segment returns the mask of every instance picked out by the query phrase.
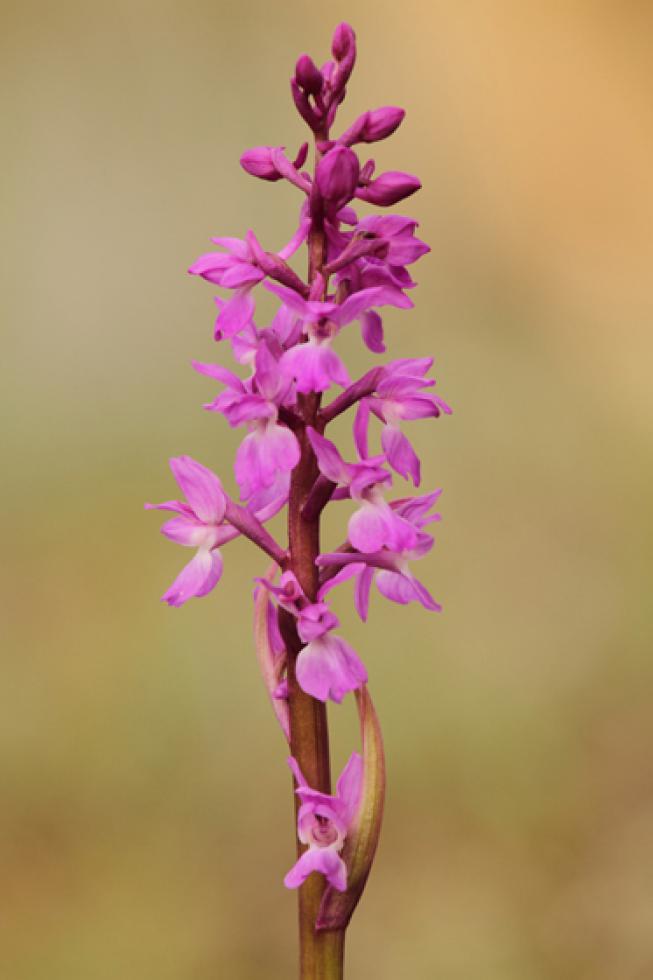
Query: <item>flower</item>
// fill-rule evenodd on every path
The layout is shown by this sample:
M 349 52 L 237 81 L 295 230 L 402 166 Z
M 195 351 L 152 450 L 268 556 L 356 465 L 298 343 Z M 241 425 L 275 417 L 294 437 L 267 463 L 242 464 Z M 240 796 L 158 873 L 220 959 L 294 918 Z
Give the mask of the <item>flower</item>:
M 193 362 L 195 370 L 225 384 L 227 389 L 205 408 L 224 414 L 231 426 L 247 425 L 250 431 L 239 447 L 235 462 L 235 472 L 243 501 L 274 485 L 280 474 L 289 474 L 299 461 L 300 450 L 297 438 L 291 430 L 278 422 L 279 406 L 295 401 L 289 380 L 282 377 L 278 363 L 266 342 L 259 342 L 254 357 L 255 370 L 250 380 L 245 382 L 232 372 L 218 365 Z
M 420 461 L 411 444 L 400 428 L 400 421 L 436 417 L 442 413 L 451 414 L 451 409 L 440 397 L 422 390 L 435 385 L 435 380 L 424 378 L 433 362 L 432 358 L 397 360 L 386 366 L 373 394 L 360 401 L 354 425 L 354 436 L 357 449 L 362 458 L 367 457 L 367 434 L 370 411 L 384 423 L 381 435 L 381 444 L 390 466 L 403 477 L 412 479 L 415 486 L 421 483 Z
M 335 383 L 343 386 L 349 383 L 349 376 L 341 359 L 331 348 L 332 341 L 342 327 L 362 317 L 373 306 L 390 305 L 403 308 L 412 307 L 411 300 L 394 287 L 375 287 L 354 293 L 340 304 L 330 301 L 306 300 L 290 288 L 274 283 L 266 283 L 266 288 L 277 295 L 288 310 L 294 312 L 300 319 L 308 337 L 308 343 L 294 345 L 282 355 L 280 366 L 281 370 L 296 381 L 296 390 L 301 393 L 326 391 Z
M 379 591 L 385 598 L 403 605 L 416 601 L 429 611 L 441 611 L 442 607 L 432 596 L 422 582 L 413 575 L 409 563 L 425 556 L 432 548 L 435 540 L 422 529 L 429 523 L 440 520 L 440 515 L 428 513 L 442 492 L 438 490 L 422 496 L 393 502 L 391 506 L 394 512 L 413 525 L 416 532 L 416 540 L 413 547 L 398 551 L 386 548 L 373 552 L 333 552 L 321 554 L 315 562 L 323 569 L 340 569 L 325 580 L 318 593 L 318 600 L 322 600 L 332 588 L 351 578 L 355 578 L 355 607 L 361 619 L 365 622 L 368 614 L 370 590 L 374 578 Z
M 161 598 L 171 606 L 181 606 L 190 598 L 204 596 L 213 589 L 221 577 L 223 565 L 218 546 L 234 536 L 234 529 L 222 524 L 226 508 L 226 500 L 219 478 L 211 471 L 189 456 L 181 456 L 170 459 L 170 467 L 177 482 L 184 493 L 188 502 L 170 501 L 155 505 L 146 504 L 145 509 L 158 509 L 171 511 L 180 515 L 166 522 L 161 529 L 162 533 L 170 539 L 185 546 L 198 548 L 196 554 L 184 568 Z
M 355 651 L 341 638 L 330 634 L 332 630 L 339 626 L 339 621 L 323 601 L 306 605 L 298 611 L 297 630 L 300 638 L 306 645 L 300 650 L 295 667 L 297 680 L 303 691 L 324 702 L 330 699 L 339 704 L 347 692 L 357 689 L 367 682 L 367 671 Z
M 359 803 L 362 783 L 363 766 L 361 754 L 353 752 L 338 779 L 335 795 L 325 794 L 309 787 L 295 758 L 291 756 L 287 761 L 297 781 L 296 792 L 301 801 L 297 821 L 298 839 L 308 847 L 284 878 L 284 884 L 291 889 L 299 887 L 313 871 L 320 872 L 337 891 L 344 892 L 347 887 L 347 868 L 340 855 L 347 835 L 353 823 Z
M 391 475 L 380 465 L 385 462 L 385 456 L 363 459 L 357 463 L 345 463 L 333 443 L 309 427 L 307 434 L 317 458 L 320 471 L 326 478 L 334 483 L 348 488 L 350 496 L 359 502 L 359 508 L 350 518 L 348 524 L 348 537 L 351 544 L 356 550 L 363 552 L 374 552 L 384 547 L 399 552 L 415 547 L 417 536 L 414 526 L 390 507 L 383 495 L 383 485 L 392 481 Z

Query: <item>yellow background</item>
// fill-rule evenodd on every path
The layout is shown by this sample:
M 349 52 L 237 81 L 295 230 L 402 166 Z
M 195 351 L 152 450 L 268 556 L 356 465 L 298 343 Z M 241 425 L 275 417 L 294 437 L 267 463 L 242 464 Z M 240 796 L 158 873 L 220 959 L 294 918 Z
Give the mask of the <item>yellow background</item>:
M 224 475 L 229 487 L 236 436 L 200 407 L 217 389 L 191 371 L 189 360 L 214 358 L 212 289 L 184 272 L 213 235 L 241 235 L 251 226 L 273 250 L 290 237 L 298 198 L 292 187 L 255 182 L 237 166 L 242 149 L 264 142 L 298 146 L 304 131 L 288 97 L 287 80 L 299 52 L 326 58 L 332 26 L 346 15 L 358 32 L 360 57 L 342 116 L 344 126 L 367 107 L 398 103 L 408 112 L 397 136 L 373 150 L 380 166 L 420 174 L 424 190 L 397 210 L 417 216 L 433 251 L 415 267 L 417 308 L 385 318 L 391 356 L 435 354 L 439 390 L 454 405 L 455 416 L 411 429 L 425 461 L 425 487 L 445 486 L 436 550 L 419 568 L 446 611 L 440 616 L 375 600 L 367 627 L 355 620 L 346 586 L 337 603 L 345 635 L 367 661 L 387 744 L 390 790 L 379 856 L 348 942 L 349 976 L 379 980 L 640 980 L 653 974 L 653 836 L 651 604 L 653 129 L 651 110 L 653 16 L 650 5 L 636 2 L 438 2 L 230 3 L 187 0 L 33 3 L 3 4 L 1 47 L 3 257 L 0 272 L 2 319 L 2 706 L 0 712 L 0 975 L 10 980 L 203 980 L 293 976 L 295 900 L 280 884 L 295 850 L 285 752 L 257 675 L 250 634 L 250 581 L 266 564 L 242 541 L 225 550 L 225 576 L 216 593 L 177 612 L 157 602 L 188 554 L 158 536 L 159 519 L 141 505 L 176 495 L 166 459 L 186 451 Z M 356 744 L 352 707 L 331 710 L 337 764 Z M 355 371 L 369 363 L 354 330 L 338 344 Z M 332 520 L 329 542 L 343 534 Z

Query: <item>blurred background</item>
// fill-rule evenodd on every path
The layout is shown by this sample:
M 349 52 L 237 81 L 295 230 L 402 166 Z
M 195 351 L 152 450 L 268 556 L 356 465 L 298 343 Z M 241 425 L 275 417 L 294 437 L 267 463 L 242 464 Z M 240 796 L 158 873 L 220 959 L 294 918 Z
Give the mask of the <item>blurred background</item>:
M 265 564 L 246 543 L 229 545 L 223 581 L 211 597 L 172 611 L 157 600 L 188 556 L 158 535 L 159 520 L 141 505 L 177 495 L 166 459 L 186 451 L 224 475 L 228 486 L 236 436 L 200 407 L 217 389 L 190 369 L 190 359 L 225 359 L 212 342 L 213 290 L 184 271 L 216 234 L 241 236 L 251 226 L 272 250 L 290 237 L 298 201 L 294 188 L 254 181 L 237 166 L 242 149 L 261 143 L 299 145 L 305 131 L 289 99 L 287 80 L 301 51 L 325 60 L 333 26 L 346 16 L 358 31 L 359 61 L 342 114 L 343 126 L 366 108 L 395 103 L 408 109 L 404 127 L 375 153 L 379 167 L 417 172 L 425 189 L 398 210 L 416 216 L 433 250 L 417 267 L 416 310 L 386 316 L 390 356 L 435 355 L 438 388 L 456 414 L 411 429 L 425 462 L 425 487 L 444 486 L 436 549 L 419 569 L 445 608 L 441 616 L 374 600 L 368 626 L 354 618 L 346 586 L 337 601 L 345 635 L 367 661 L 388 749 L 389 795 L 379 858 L 348 938 L 349 977 L 467 980 L 642 980 L 653 975 L 653 735 L 650 592 L 653 390 L 650 382 L 653 238 L 652 7 L 634 0 L 443 2 L 337 0 L 327 5 L 130 0 L 9 3 L 2 5 L 1 48 L 3 262 L 0 267 L 2 322 L 2 708 L 0 712 L 0 975 L 8 980 L 200 980 L 292 977 L 295 969 L 295 897 L 280 884 L 295 849 L 285 748 L 256 675 L 249 594 Z M 331 709 L 336 767 L 356 744 L 353 708 Z M 353 331 L 340 344 L 354 372 L 370 363 Z

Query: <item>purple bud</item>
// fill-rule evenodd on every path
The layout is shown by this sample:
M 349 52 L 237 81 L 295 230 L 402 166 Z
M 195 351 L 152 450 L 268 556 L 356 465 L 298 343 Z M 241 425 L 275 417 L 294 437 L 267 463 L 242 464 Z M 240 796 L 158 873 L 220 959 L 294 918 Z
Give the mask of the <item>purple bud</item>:
M 295 76 L 299 85 L 309 94 L 316 96 L 320 94 L 323 84 L 323 78 L 321 73 L 311 58 L 307 54 L 303 54 L 296 63 Z
M 300 147 L 298 151 L 297 156 L 293 162 L 293 166 L 297 171 L 303 166 L 307 158 L 309 146 L 308 142 L 304 142 Z
M 275 181 L 281 179 L 281 175 L 277 170 L 273 162 L 272 157 L 273 147 L 265 146 L 261 146 L 250 149 L 244 152 L 240 159 L 240 164 L 246 172 L 258 178 L 270 181 Z
M 354 31 L 348 23 L 341 23 L 335 30 L 332 43 L 332 52 L 338 64 L 331 80 L 332 90 L 335 101 L 332 110 L 344 97 L 344 90 L 353 69 L 356 57 L 356 47 Z
M 404 199 L 420 189 L 421 183 L 416 176 L 396 171 L 391 171 L 382 174 L 366 187 L 359 188 L 355 196 L 367 202 L 381 206 L 390 206 Z
M 347 147 L 337 146 L 327 153 L 318 164 L 316 172 L 316 185 L 322 197 L 332 210 L 338 210 L 354 196 L 358 182 L 360 168 L 358 159 L 355 153 Z
M 355 47 L 355 34 L 351 26 L 345 22 L 341 22 L 335 29 L 332 40 L 332 52 L 335 59 L 339 62 L 343 60 L 350 52 L 352 47 Z
M 371 179 L 375 169 L 375 161 L 372 159 L 368 159 L 361 169 L 360 176 L 360 183 L 369 183 Z
M 398 107 L 384 107 L 375 110 L 371 110 L 358 118 L 339 140 L 343 145 L 350 146 L 358 142 L 372 143 L 386 138 L 396 131 L 405 116 L 405 110 Z

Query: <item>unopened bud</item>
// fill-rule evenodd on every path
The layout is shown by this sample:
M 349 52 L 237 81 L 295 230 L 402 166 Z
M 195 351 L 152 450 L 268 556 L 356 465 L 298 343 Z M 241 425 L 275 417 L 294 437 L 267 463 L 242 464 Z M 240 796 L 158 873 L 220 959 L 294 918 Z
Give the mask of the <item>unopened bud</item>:
M 355 194 L 358 198 L 367 202 L 381 206 L 390 206 L 406 198 L 420 189 L 421 183 L 417 177 L 403 172 L 391 171 L 382 174 L 375 180 L 371 181 L 366 187 L 359 188 Z
M 345 145 L 350 146 L 358 142 L 372 143 L 386 138 L 396 131 L 405 116 L 405 111 L 398 107 L 384 107 L 374 110 L 370 110 L 356 120 L 352 126 L 344 133 L 339 142 Z
M 274 165 L 272 157 L 273 147 L 265 146 L 259 146 L 246 151 L 242 155 L 240 159 L 240 164 L 246 172 L 258 178 L 270 181 L 275 181 L 281 179 L 281 175 Z
M 336 146 L 319 161 L 316 173 L 316 184 L 320 194 L 331 210 L 338 210 L 354 196 L 357 187 L 360 167 L 358 159 L 355 153 L 347 147 Z
M 323 78 L 321 73 L 311 58 L 307 54 L 303 54 L 298 60 L 296 64 L 295 75 L 298 83 L 307 93 L 315 96 L 320 94 L 323 84 Z

